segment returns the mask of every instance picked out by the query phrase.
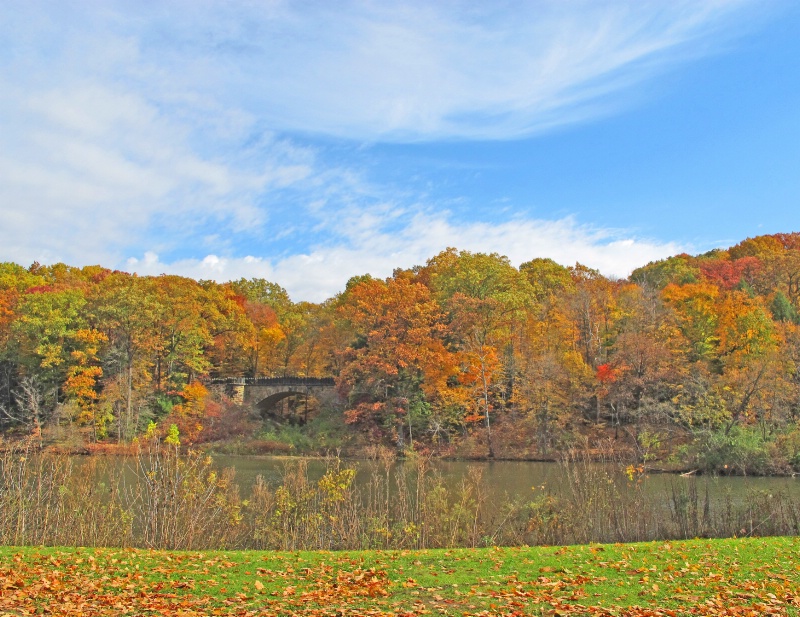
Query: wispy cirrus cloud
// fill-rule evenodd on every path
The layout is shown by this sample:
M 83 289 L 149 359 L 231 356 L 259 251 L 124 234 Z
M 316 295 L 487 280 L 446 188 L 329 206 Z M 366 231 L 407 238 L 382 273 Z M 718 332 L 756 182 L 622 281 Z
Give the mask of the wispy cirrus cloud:
M 169 271 L 217 278 L 252 274 L 276 279 L 299 297 L 320 299 L 340 289 L 349 276 L 367 271 L 385 276 L 393 267 L 418 264 L 446 246 L 508 254 L 516 262 L 545 254 L 565 263 L 581 260 L 610 274 L 623 275 L 641 262 L 670 253 L 675 246 L 638 240 L 633 232 L 582 226 L 577 219 L 530 217 L 519 206 L 495 224 L 451 216 L 427 196 L 376 184 L 367 168 L 329 143 L 332 139 L 355 143 L 518 139 L 571 123 L 586 121 L 627 105 L 637 86 L 686 58 L 714 51 L 764 7 L 753 0 L 675 0 L 671 2 L 519 1 L 484 4 L 458 1 L 387 3 L 359 0 L 338 3 L 264 2 L 26 2 L 11 0 L 0 9 L 0 195 L 2 259 L 131 267 L 151 274 Z
M 722 41 L 770 10 L 752 0 L 686 0 L 630 2 L 558 1 L 475 3 L 460 1 L 387 3 L 353 0 L 339 3 L 200 3 L 191 11 L 177 12 L 174 5 L 145 9 L 137 35 L 139 62 L 158 64 L 161 73 L 210 97 L 255 113 L 276 130 L 309 132 L 360 140 L 515 139 L 558 126 L 595 117 L 626 105 L 632 87 L 680 61 L 716 50 Z M 130 33 L 120 18 L 116 29 L 122 37 Z

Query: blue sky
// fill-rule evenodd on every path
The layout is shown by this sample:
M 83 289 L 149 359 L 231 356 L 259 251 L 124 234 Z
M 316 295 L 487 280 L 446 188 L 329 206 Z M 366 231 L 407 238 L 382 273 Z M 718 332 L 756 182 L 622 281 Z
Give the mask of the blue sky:
M 119 2 L 6 0 L 0 9 L 0 261 L 102 265 L 145 274 L 175 273 L 214 280 L 261 276 L 285 286 L 294 299 L 322 300 L 342 290 L 349 277 L 367 272 L 385 277 L 395 268 L 421 264 L 445 247 L 505 254 L 516 264 L 544 255 L 568 266 L 578 261 L 620 278 L 642 264 L 679 252 L 701 252 L 759 234 L 799 230 L 796 213 L 800 184 L 800 4 L 781 0 L 506 0 L 494 2 L 268 1 Z

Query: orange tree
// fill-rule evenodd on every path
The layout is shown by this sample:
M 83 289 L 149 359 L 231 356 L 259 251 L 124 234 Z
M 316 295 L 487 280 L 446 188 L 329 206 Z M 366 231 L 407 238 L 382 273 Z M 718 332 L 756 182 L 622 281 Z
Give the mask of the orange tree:
M 345 412 L 346 422 L 360 426 L 377 435 L 391 435 L 399 445 L 405 445 L 405 437 L 413 444 L 415 428 L 423 428 L 425 417 L 447 386 L 447 379 L 456 372 L 454 358 L 442 342 L 445 329 L 442 312 L 426 286 L 417 281 L 411 272 L 399 271 L 385 281 L 366 277 L 350 286 L 340 299 L 337 310 L 351 333 L 351 342 L 343 352 L 342 368 L 338 380 L 339 388 L 349 401 L 349 409 Z

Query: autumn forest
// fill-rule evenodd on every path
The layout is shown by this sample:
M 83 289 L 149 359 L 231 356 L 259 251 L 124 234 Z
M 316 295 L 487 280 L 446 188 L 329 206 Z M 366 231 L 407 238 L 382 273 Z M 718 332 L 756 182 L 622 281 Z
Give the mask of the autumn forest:
M 540 257 L 514 267 L 504 256 L 447 249 L 416 268 L 396 270 L 390 278 L 353 277 L 340 294 L 322 303 L 294 302 L 279 284 L 252 278 L 222 284 L 167 275 L 147 278 L 94 266 L 0 264 L 0 430 L 7 439 L 34 437 L 42 446 L 90 451 L 130 445 L 146 434 L 179 435 L 181 443 L 249 447 L 261 452 L 322 452 L 334 448 L 356 456 L 378 443 L 399 452 L 424 451 L 443 456 L 553 460 L 567 448 L 581 447 L 590 452 L 611 448 L 642 464 L 725 473 L 772 474 L 800 471 L 800 232 L 752 237 L 730 248 L 695 256 L 681 254 L 638 268 L 625 280 L 612 280 L 581 264 L 565 267 Z M 282 412 L 265 417 L 237 403 L 219 383 L 224 377 L 334 377 L 338 397 L 287 402 Z

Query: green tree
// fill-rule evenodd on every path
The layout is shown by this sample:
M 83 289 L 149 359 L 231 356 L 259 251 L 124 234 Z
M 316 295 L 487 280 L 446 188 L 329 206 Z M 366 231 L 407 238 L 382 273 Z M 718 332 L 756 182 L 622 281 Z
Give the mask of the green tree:
M 460 354 L 462 365 L 461 381 L 472 393 L 473 409 L 469 410 L 468 418 L 482 416 L 486 431 L 489 458 L 495 455 L 491 429 L 492 412 L 507 407 L 512 398 L 515 377 L 518 371 L 513 343 L 513 331 L 523 322 L 525 308 L 531 304 L 534 293 L 529 279 L 510 264 L 508 258 L 495 254 L 473 253 L 448 249 L 430 260 L 425 267 L 425 275 L 439 302 L 448 313 L 453 344 Z
M 18 305 L 17 316 L 12 326 L 20 351 L 20 360 L 27 372 L 57 390 L 65 380 L 69 365 L 70 353 L 74 347 L 76 334 L 87 327 L 84 310 L 86 299 L 81 291 L 76 289 L 41 289 L 25 294 Z
M 109 342 L 103 357 L 105 376 L 102 402 L 110 409 L 117 422 L 117 440 L 122 441 L 130 440 L 151 419 L 147 402 L 152 392 L 155 359 L 160 345 L 157 327 L 159 308 L 158 296 L 154 280 L 150 277 L 139 277 L 121 273 L 113 273 L 98 284 L 95 294 L 91 299 L 92 309 L 100 328 L 107 337 Z
M 797 311 L 782 291 L 777 291 L 774 295 L 773 299 L 770 305 L 770 309 L 774 320 L 782 322 L 800 323 Z
M 662 260 L 650 263 L 645 266 L 635 269 L 632 273 L 630 279 L 638 285 L 654 289 L 660 290 L 670 284 L 681 285 L 696 283 L 700 282 L 701 278 L 700 268 L 696 265 L 696 260 L 687 254 L 682 254 Z

